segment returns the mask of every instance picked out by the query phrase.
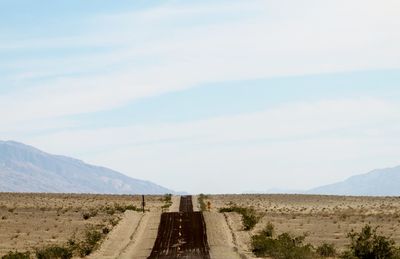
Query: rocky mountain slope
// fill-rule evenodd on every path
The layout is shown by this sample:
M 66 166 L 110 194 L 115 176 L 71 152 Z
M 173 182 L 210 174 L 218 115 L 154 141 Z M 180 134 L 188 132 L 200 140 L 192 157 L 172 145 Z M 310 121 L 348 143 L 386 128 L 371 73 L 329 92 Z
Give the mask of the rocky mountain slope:
M 119 194 L 154 194 L 173 193 L 173 191 L 148 181 L 131 178 L 125 175 L 107 168 L 87 164 L 82 161 L 68 157 L 48 154 L 33 147 L 12 141 L 0 141 L 0 191 L 5 192 L 49 192 L 72 193 L 96 193 Z

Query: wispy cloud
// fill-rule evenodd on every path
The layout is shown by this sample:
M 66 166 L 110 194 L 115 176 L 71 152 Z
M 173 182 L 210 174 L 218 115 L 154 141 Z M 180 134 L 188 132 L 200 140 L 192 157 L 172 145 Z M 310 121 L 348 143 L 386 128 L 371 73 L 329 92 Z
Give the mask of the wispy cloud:
M 306 188 L 329 180 L 336 180 L 384 163 L 394 163 L 398 161 L 394 154 L 399 151 L 394 141 L 399 138 L 400 123 L 387 123 L 400 120 L 399 104 L 377 99 L 341 99 L 320 101 L 311 103 L 300 103 L 283 105 L 257 113 L 210 119 L 193 122 L 106 128 L 91 130 L 69 130 L 26 139 L 27 142 L 57 153 L 88 157 L 89 161 L 104 164 L 137 177 L 148 177 L 178 189 L 182 186 L 193 186 L 193 190 L 200 191 L 206 188 L 210 191 L 231 192 L 235 190 L 244 190 L 239 183 L 246 183 L 259 191 L 274 186 L 285 186 L 293 188 Z M 203 181 L 201 177 L 212 178 L 220 173 L 230 185 L 222 190 L 217 181 L 213 184 L 209 183 L 207 187 L 194 185 L 196 180 Z M 268 187 L 262 181 L 258 184 L 249 179 L 263 179 L 268 171 Z M 287 178 L 300 179 L 305 175 L 313 178 L 303 181 L 285 182 Z M 186 170 L 195 171 L 190 179 L 184 177 Z M 238 174 L 244 169 L 247 180 Z M 363 161 L 365 162 L 350 164 L 350 161 Z M 179 184 L 174 183 L 174 179 L 181 179 Z M 364 160 L 374 157 L 370 162 Z M 188 167 L 193 161 L 193 168 Z
M 35 85 L 33 89 L 17 91 L 1 97 L 0 115 L 5 118 L 25 120 L 29 117 L 53 117 L 111 109 L 140 98 L 200 85 L 205 82 L 248 79 L 286 75 L 387 68 L 396 68 L 400 66 L 399 52 L 400 36 L 397 29 L 400 25 L 400 20 L 395 11 L 399 4 L 395 1 L 346 1 L 345 8 L 336 1 L 321 2 L 309 1 L 300 5 L 291 0 L 277 3 L 266 1 L 245 3 L 236 1 L 233 5 L 206 3 L 208 4 L 165 5 L 136 12 L 101 16 L 95 16 L 99 26 L 86 27 L 93 32 L 91 36 L 72 35 L 59 39 L 44 39 L 33 45 L 28 39 L 21 48 L 40 46 L 45 49 L 60 46 L 114 46 L 114 50 L 96 54 L 82 55 L 45 60 L 37 59 L 25 64 L 23 59 L 19 61 L 22 67 L 15 78 L 20 84 Z M 211 24 L 196 24 L 191 26 L 192 15 L 201 16 L 219 14 L 235 14 L 234 19 L 217 19 Z M 36 76 L 48 78 L 39 82 L 30 82 Z M 243 9 L 246 15 L 254 12 L 254 16 L 237 14 Z M 164 23 L 170 20 L 178 19 L 180 23 Z M 14 110 L 13 116 L 8 116 L 8 110 Z

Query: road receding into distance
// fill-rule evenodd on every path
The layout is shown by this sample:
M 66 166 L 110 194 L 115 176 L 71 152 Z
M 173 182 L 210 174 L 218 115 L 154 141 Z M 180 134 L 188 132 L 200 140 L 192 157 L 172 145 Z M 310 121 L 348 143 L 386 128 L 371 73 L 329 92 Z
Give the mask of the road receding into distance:
M 208 259 L 210 258 L 209 249 L 207 238 L 206 226 L 204 220 L 202 212 L 193 212 L 192 197 L 190 196 L 182 196 L 180 200 L 179 212 L 167 212 L 162 214 L 157 237 L 149 259 L 162 258 L 168 259 L 166 258 Z

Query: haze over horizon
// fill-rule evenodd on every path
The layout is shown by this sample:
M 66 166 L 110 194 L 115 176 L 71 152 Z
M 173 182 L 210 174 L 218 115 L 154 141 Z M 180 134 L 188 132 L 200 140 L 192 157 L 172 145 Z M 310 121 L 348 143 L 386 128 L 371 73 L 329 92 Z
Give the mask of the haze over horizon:
M 46 0 L 39 5 L 31 1 L 7 1 L 0 2 L 0 140 L 13 140 L 34 146 L 51 153 L 74 157 L 93 164 L 105 166 L 136 178 L 149 180 L 177 191 L 220 193 L 238 193 L 251 190 L 264 191 L 272 188 L 305 190 L 317 186 L 343 180 L 347 177 L 376 169 L 400 165 L 400 38 L 400 2 L 396 0 L 378 1 L 345 0 L 311 1 L 158 1 L 154 2 L 140 1 L 69 1 L 57 2 Z

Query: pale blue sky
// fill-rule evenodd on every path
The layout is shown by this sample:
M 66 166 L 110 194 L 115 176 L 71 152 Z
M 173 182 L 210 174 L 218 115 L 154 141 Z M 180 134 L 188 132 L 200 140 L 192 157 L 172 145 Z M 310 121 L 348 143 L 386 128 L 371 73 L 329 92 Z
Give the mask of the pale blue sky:
M 218 193 L 267 190 L 271 188 L 305 189 L 377 168 L 399 165 L 400 140 L 400 4 L 397 0 L 259 1 L 59 1 L 0 1 L 0 138 L 20 141 L 54 153 L 72 156 L 88 162 L 113 168 L 133 177 L 147 179 L 177 190 Z

